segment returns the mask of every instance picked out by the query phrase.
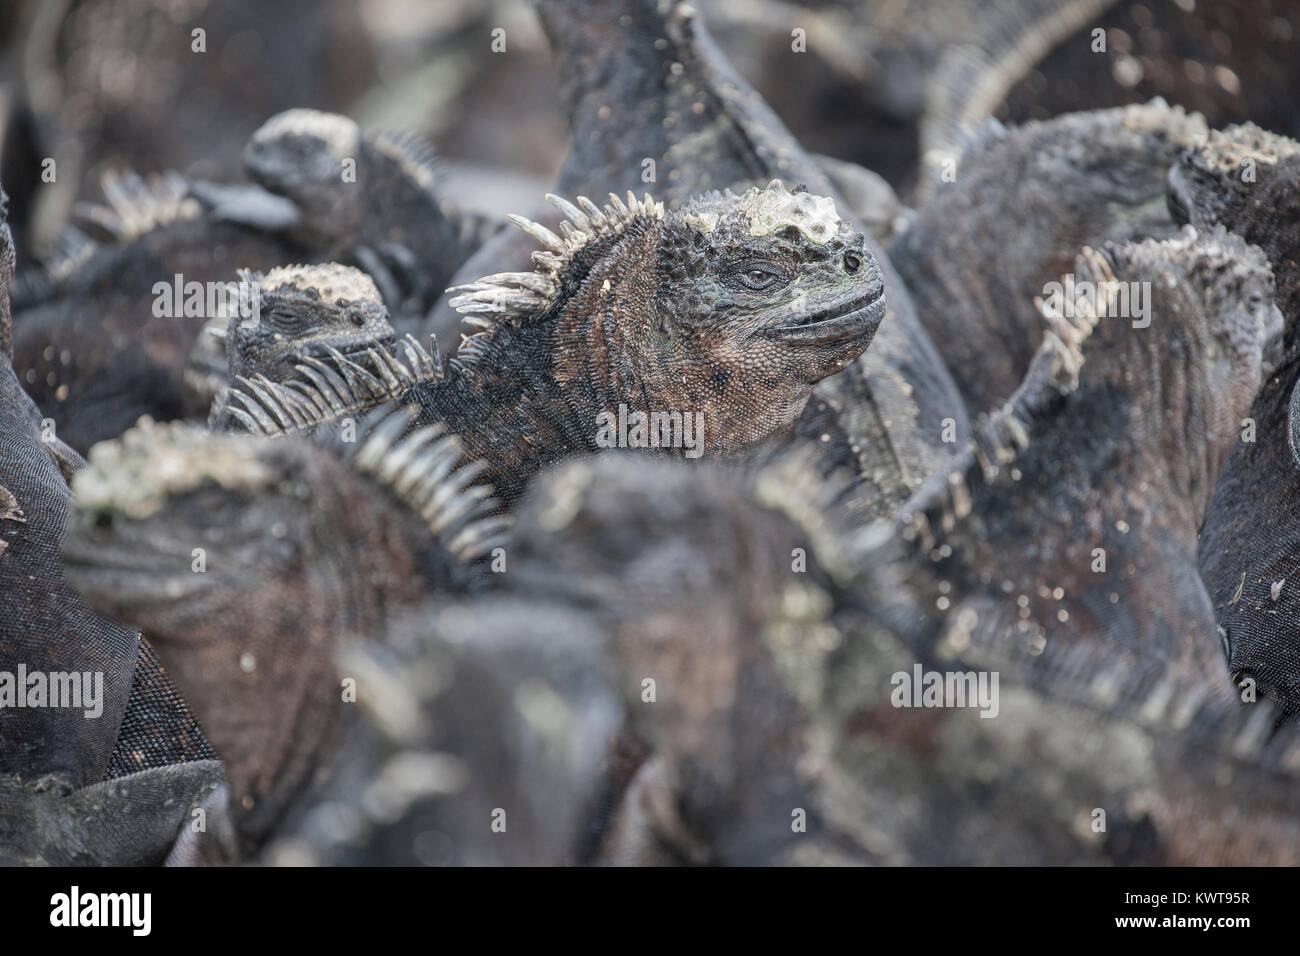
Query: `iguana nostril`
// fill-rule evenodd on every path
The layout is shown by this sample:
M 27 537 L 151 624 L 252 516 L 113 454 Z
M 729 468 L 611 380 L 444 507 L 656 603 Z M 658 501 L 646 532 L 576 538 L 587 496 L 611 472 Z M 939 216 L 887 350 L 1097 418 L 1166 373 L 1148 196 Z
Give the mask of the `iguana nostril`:
M 862 264 L 862 259 L 853 253 L 845 253 L 843 260 L 843 264 L 846 271 L 852 274 L 858 272 Z

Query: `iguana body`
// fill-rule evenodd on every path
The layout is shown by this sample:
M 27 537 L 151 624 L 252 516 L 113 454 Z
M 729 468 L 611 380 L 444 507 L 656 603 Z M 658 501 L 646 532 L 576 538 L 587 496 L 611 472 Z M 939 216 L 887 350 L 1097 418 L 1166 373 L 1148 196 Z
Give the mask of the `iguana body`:
M 400 413 L 358 427 L 355 443 L 341 436 L 336 446 L 208 434 L 195 426 L 145 424 L 97 450 L 76 483 L 78 517 L 65 544 L 65 559 L 82 593 L 99 608 L 146 631 L 198 714 L 227 769 L 240 831 L 251 842 L 259 839 L 301 792 L 326 757 L 342 716 L 336 682 L 304 662 L 322 648 L 339 646 L 347 637 L 381 633 L 388 616 L 439 588 L 468 587 L 475 572 L 468 565 L 493 547 L 502 522 L 483 517 L 495 507 L 488 488 L 472 484 L 482 469 L 461 467 L 457 443 L 428 428 L 399 441 L 410 416 Z M 202 547 L 207 568 L 195 572 L 194 547 Z
M 1170 204 L 1176 215 L 1203 229 L 1222 225 L 1260 247 L 1270 260 L 1277 287 L 1277 303 L 1286 321 L 1280 361 L 1238 423 L 1243 439 L 1236 444 L 1220 480 L 1201 535 L 1199 562 L 1224 638 L 1230 668 L 1243 680 L 1253 680 L 1261 694 L 1277 699 L 1288 714 L 1300 710 L 1300 648 L 1294 625 L 1300 600 L 1300 470 L 1289 446 L 1288 412 L 1300 377 L 1300 233 L 1295 225 L 1300 214 L 1300 144 L 1248 125 L 1213 134 L 1203 147 L 1188 152 L 1170 174 Z
M 287 232 L 321 258 L 346 258 L 375 277 L 396 320 L 404 323 L 401 330 L 424 338 L 419 321 L 481 238 L 482 224 L 472 217 L 463 223 L 457 209 L 439 194 L 437 169 L 432 148 L 413 134 L 364 133 L 348 117 L 299 108 L 272 117 L 251 138 L 244 152 L 245 171 L 256 184 L 292 202 L 298 216 Z
M 733 453 L 787 430 L 800 416 L 816 382 L 852 363 L 872 341 L 884 310 L 882 282 L 864 238 L 840 218 L 831 199 L 790 191 L 775 181 L 763 190 L 697 197 L 673 212 L 647 198 L 600 207 L 581 199 L 582 209 L 557 199 L 567 218 L 559 236 L 526 220 L 519 223 L 546 248 L 535 254 L 536 272 L 495 275 L 468 286 L 453 304 L 488 328 L 461 345 L 446 381 L 420 386 L 410 394 L 430 420 L 443 421 L 457 434 L 470 457 L 485 462 L 491 482 L 506 503 L 514 500 L 531 474 L 550 461 L 632 441 L 602 434 L 602 416 L 680 414 L 684 423 L 676 447 L 685 449 L 687 425 L 704 428 L 690 457 Z
M 577 465 L 538 483 L 537 527 L 530 528 L 531 501 L 520 510 L 520 542 L 538 536 L 537 563 L 507 583 L 599 609 L 632 665 L 625 675 L 629 714 L 652 751 L 625 792 L 604 844 L 604 858 L 616 862 L 966 864 L 1295 862 L 1294 789 L 1300 746 L 1294 735 L 1272 737 L 1270 707 L 1238 702 L 1219 660 L 1212 612 L 1194 568 L 1195 530 L 1234 434 L 1233 416 L 1248 400 L 1270 324 L 1267 269 L 1257 252 L 1221 233 L 1131 246 L 1083 257 L 1075 269 L 1098 280 L 1175 277 L 1159 297 L 1152 336 L 1112 317 L 1075 324 L 1055 320 L 1021 390 L 980 432 L 954 477 L 938 476 L 894 527 L 853 534 L 817 498 L 760 475 L 757 500 L 794 517 L 804 532 L 752 510 L 716 528 L 726 509 L 714 503 L 703 516 L 683 506 L 706 495 L 697 475 L 616 476 L 604 461 L 594 476 Z M 917 664 L 928 670 L 997 672 L 1001 679 L 994 720 L 965 708 L 899 708 L 893 699 L 899 673 L 910 680 Z M 651 580 L 664 565 L 638 545 L 649 540 L 673 542 L 669 565 L 691 570 L 662 592 L 616 582 Z M 725 610 L 710 619 L 683 593 L 702 577 Z M 707 578 L 703 570 L 737 552 L 732 541 L 745 541 L 746 567 Z M 657 704 L 644 704 L 632 675 L 656 677 Z M 565 516 L 557 542 L 542 535 L 554 509 Z M 1094 545 L 1107 549 L 1107 570 L 1093 573 Z
M 1079 247 L 1174 233 L 1164 200 L 1166 172 L 1182 149 L 1201 143 L 1208 132 L 1202 119 L 1155 100 L 1146 105 L 1068 115 L 1010 130 L 991 125 L 956 165 L 954 182 L 940 183 L 932 199 L 920 209 L 891 249 L 891 256 L 908 287 L 921 320 L 939 350 L 972 414 L 994 410 L 1006 401 L 1022 379 L 1041 340 L 1042 325 L 1034 299 L 1047 296 L 1046 286 L 1068 272 Z
M 735 73 L 709 37 L 700 16 L 685 3 L 663 11 L 651 0 L 628 0 L 612 18 L 608 8 L 582 3 L 538 3 L 538 12 L 551 39 L 573 136 L 573 150 L 558 180 L 561 193 L 603 194 L 607 190 L 642 189 L 646 158 L 655 161 L 656 192 L 669 209 L 695 194 L 720 187 L 741 190 L 776 176 L 819 195 L 837 197 L 829 181 L 750 86 Z M 824 382 L 818 389 L 797 429 L 816 438 L 826 434 L 827 471 L 846 466 L 860 478 L 859 495 L 875 513 L 886 512 L 933 471 L 952 448 L 940 441 L 945 419 L 953 419 L 959 434 L 965 434 L 966 415 L 946 369 L 914 316 L 909 300 L 891 294 L 900 284 L 888 261 L 869 239 L 890 294 L 888 314 L 875 344 L 862 361 Z M 489 270 L 522 268 L 528 249 L 504 237 L 490 243 L 456 275 L 465 282 Z M 451 325 L 445 312 L 433 322 L 441 341 Z

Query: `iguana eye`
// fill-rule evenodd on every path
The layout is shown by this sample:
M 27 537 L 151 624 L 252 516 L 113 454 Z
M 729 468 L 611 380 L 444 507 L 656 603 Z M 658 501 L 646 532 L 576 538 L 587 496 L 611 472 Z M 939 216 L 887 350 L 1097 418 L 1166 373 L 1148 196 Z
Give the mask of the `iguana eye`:
M 790 281 L 789 275 L 772 264 L 748 262 L 738 264 L 733 271 L 734 278 L 745 289 L 758 292 L 770 291 L 784 285 Z
M 295 334 L 307 323 L 304 316 L 294 311 L 280 307 L 272 309 L 268 314 L 263 317 L 265 322 L 274 330 L 287 334 Z

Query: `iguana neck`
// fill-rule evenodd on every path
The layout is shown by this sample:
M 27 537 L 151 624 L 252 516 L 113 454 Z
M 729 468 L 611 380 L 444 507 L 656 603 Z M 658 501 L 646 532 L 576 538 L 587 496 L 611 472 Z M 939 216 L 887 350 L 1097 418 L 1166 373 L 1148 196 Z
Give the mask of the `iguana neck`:
M 669 361 L 646 361 L 642 343 L 652 320 L 655 277 L 646 277 L 647 264 L 655 262 L 656 229 L 646 228 L 626 234 L 615 251 L 590 264 L 580 284 L 567 282 L 556 302 L 542 315 L 530 317 L 517 325 L 503 321 L 463 345 L 447 379 L 413 389 L 413 399 L 423 407 L 422 424 L 441 420 L 459 437 L 468 457 L 485 463 L 498 499 L 511 504 L 534 473 L 547 464 L 569 456 L 597 450 L 597 415 L 608 410 L 617 414 L 620 403 L 648 412 L 653 404 L 683 410 L 691 397 L 670 385 Z
M 790 138 L 776 117 L 717 51 L 698 14 L 685 3 L 660 3 L 655 0 L 618 0 L 611 11 L 609 2 L 537 0 L 537 12 L 551 40 L 565 111 L 573 120 L 574 150 L 560 175 L 559 186 L 565 192 L 590 192 L 594 183 L 604 188 L 642 188 L 645 158 L 655 157 L 660 198 L 673 202 L 704 189 L 762 182 L 779 176 L 821 195 L 833 195 L 829 183 L 811 161 L 789 149 Z

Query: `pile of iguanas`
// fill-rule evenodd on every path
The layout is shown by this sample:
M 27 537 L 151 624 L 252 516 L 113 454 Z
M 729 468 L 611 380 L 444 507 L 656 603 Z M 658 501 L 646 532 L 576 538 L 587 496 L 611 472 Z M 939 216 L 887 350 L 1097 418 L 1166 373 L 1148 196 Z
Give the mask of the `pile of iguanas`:
M 219 184 L 171 174 L 108 176 L 102 203 L 79 205 L 48 261 L 16 276 L 11 232 L 0 224 L 0 861 L 33 864 L 1003 864 L 1300 862 L 1300 648 L 1292 623 L 1300 605 L 1300 352 L 1300 143 L 1247 123 L 1221 129 L 1164 100 L 975 129 L 1052 43 L 1079 30 L 1109 4 L 1004 4 L 998 18 L 1036 17 L 983 53 L 916 41 L 930 78 L 915 211 L 862 168 L 810 156 L 723 56 L 691 5 L 619 0 L 617 17 L 583 0 L 536 0 L 573 138 L 553 194 L 503 229 L 453 202 L 428 148 L 413 136 L 370 133 L 342 116 L 298 108 L 268 119 L 244 149 L 246 182 Z M 810 23 L 835 24 L 850 14 L 830 3 Z

